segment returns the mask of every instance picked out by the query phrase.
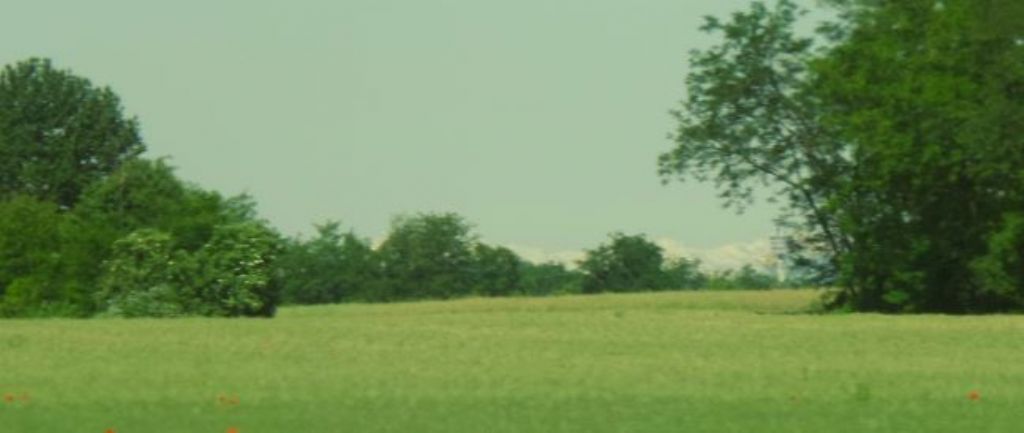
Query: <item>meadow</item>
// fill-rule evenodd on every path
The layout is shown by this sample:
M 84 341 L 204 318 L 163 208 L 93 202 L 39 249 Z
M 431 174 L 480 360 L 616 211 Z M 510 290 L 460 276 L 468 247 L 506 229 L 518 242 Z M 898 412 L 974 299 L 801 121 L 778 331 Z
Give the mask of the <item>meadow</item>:
M 61 319 L 0 321 L 0 433 L 92 433 L 489 432 L 1014 432 L 1024 424 L 1024 316 L 888 316 L 869 314 L 815 314 L 818 291 L 777 291 L 765 292 L 690 292 L 513 299 L 482 299 L 377 305 L 356 304 L 282 308 L 275 319 Z

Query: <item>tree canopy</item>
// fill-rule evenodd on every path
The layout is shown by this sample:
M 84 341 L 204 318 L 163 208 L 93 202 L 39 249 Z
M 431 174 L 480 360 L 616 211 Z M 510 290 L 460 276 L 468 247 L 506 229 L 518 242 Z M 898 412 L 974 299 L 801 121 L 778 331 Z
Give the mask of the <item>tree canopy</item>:
M 579 264 L 584 276 L 582 287 L 583 293 L 594 293 L 610 291 L 638 291 L 667 289 L 667 281 L 663 269 L 664 259 L 662 249 L 642 235 L 626 235 L 622 233 L 612 233 L 608 242 L 586 252 L 586 256 Z
M 93 182 L 114 171 L 125 161 L 136 157 L 145 150 L 135 118 L 124 117 L 118 96 L 108 87 L 95 87 L 86 79 L 53 67 L 49 60 L 33 58 L 5 67 L 0 74 L 0 197 L 22 194 L 53 202 L 66 209 L 75 204 L 83 190 Z
M 990 20 L 997 14 L 1020 14 L 1021 8 L 1004 1 L 834 1 L 839 20 L 820 27 L 816 38 L 798 36 L 793 28 L 802 11 L 789 0 L 781 0 L 773 8 L 758 2 L 726 23 L 709 17 L 704 30 L 723 35 L 721 45 L 692 54 L 687 98 L 674 114 L 679 123 L 675 148 L 660 157 L 660 171 L 666 179 L 677 176 L 715 181 L 727 205 L 745 205 L 760 185 L 768 185 L 785 206 L 779 222 L 790 229 L 790 246 L 796 262 L 825 263 L 822 270 L 843 288 L 833 304 L 861 310 L 973 312 L 1024 308 L 1024 283 L 1014 265 L 1024 246 L 1016 222 L 1024 210 L 1021 193 L 1024 169 L 1024 38 L 1018 20 Z

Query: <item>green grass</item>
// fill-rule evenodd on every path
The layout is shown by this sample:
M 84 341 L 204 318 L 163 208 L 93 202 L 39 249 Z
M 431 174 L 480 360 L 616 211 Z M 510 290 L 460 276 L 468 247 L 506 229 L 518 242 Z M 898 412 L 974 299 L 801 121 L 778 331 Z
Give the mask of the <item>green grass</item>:
M 817 293 L 805 291 L 638 294 L 536 299 L 483 299 L 386 305 L 353 305 L 286 308 L 273 320 L 184 319 L 180 320 L 0 320 L 0 420 L 0 433 L 101 433 L 110 428 L 119 433 L 222 433 L 233 426 L 241 433 L 400 432 L 1020 432 L 1024 424 L 1024 317 L 1002 316 L 971 317 L 791 314 L 809 309 Z M 980 392 L 980 401 L 967 398 L 972 389 Z

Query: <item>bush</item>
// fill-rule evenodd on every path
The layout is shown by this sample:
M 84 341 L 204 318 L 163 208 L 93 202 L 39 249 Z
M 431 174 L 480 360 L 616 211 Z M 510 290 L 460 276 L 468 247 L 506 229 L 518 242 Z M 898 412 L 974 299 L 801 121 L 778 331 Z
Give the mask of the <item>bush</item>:
M 114 243 L 112 257 L 106 264 L 97 296 L 97 303 L 105 314 L 128 317 L 161 317 L 185 315 L 224 316 L 273 316 L 278 300 L 278 290 L 271 277 L 271 265 L 280 247 L 277 235 L 260 223 L 248 222 L 216 227 L 211 240 L 194 254 L 174 249 L 172 237 L 166 233 L 151 229 L 139 230 Z
M 272 264 L 282 248 L 280 236 L 260 223 L 251 221 L 216 227 L 212 239 L 195 254 L 195 267 L 190 273 L 194 276 L 183 297 L 186 303 L 186 311 L 208 316 L 273 316 L 280 297 L 280 291 L 272 276 Z
M 1002 306 L 1012 305 L 1018 308 L 1024 308 L 1024 215 L 1013 213 L 1004 217 L 1004 221 L 1001 229 L 988 238 L 988 250 L 987 254 L 974 261 L 971 266 L 980 289 L 980 294 L 988 299 L 974 300 Z
M 112 257 L 106 264 L 97 295 L 97 304 L 106 314 L 129 317 L 163 317 L 183 315 L 185 311 L 181 295 L 188 281 L 182 270 L 188 267 L 186 253 L 172 251 L 170 235 L 153 229 L 144 229 L 132 233 L 114 243 Z
M 700 269 L 701 260 L 682 258 L 678 258 L 668 261 L 664 269 L 665 277 L 665 285 L 664 289 L 683 290 L 695 290 L 705 288 L 708 283 L 708 278 Z
M 51 282 L 38 275 L 32 275 L 14 279 L 6 288 L 0 310 L 3 316 L 10 317 L 41 316 L 44 310 L 51 310 L 50 306 L 54 303 L 54 291 Z

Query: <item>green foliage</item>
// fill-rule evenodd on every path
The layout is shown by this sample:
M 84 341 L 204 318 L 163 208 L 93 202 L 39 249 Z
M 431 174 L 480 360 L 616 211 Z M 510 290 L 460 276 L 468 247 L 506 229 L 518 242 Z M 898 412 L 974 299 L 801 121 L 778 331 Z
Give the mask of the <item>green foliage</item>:
M 822 113 L 821 101 L 814 97 L 808 84 L 809 63 L 813 57 L 812 39 L 796 36 L 792 27 L 803 13 L 792 1 L 780 0 L 773 9 L 755 1 L 748 12 L 737 12 L 729 23 L 708 17 L 702 31 L 723 36 L 722 43 L 707 50 L 692 52 L 690 60 L 690 72 L 686 80 L 687 98 L 679 109 L 672 112 L 679 125 L 673 138 L 677 146 L 659 158 L 659 171 L 665 181 L 690 177 L 715 183 L 725 204 L 741 210 L 752 201 L 755 191 L 764 191 L 785 205 L 781 222 L 804 233 L 806 254 L 823 254 L 833 259 L 850 248 L 849 241 L 829 211 L 832 194 L 849 168 L 843 143 L 817 119 Z
M 1014 90 L 1024 79 L 1024 47 L 1020 43 L 1021 33 L 992 32 L 980 21 L 991 14 L 992 2 L 952 1 L 937 7 L 934 1 L 915 0 L 881 4 L 852 12 L 844 39 L 815 65 L 818 76 L 815 88 L 822 99 L 830 101 L 832 108 L 822 120 L 831 125 L 853 146 L 857 169 L 839 210 L 857 247 L 845 257 L 845 276 L 851 287 L 845 300 L 862 309 L 965 312 L 1024 307 L 1021 303 L 990 296 L 989 282 L 977 280 L 970 264 L 986 254 L 987 242 L 999 229 L 1004 214 L 1024 209 L 1024 196 L 1020 193 L 1024 166 L 1024 123 L 1024 98 Z
M 814 50 L 811 39 L 796 37 L 793 28 L 800 11 L 791 1 L 781 0 L 774 9 L 756 2 L 748 12 L 735 14 L 729 23 L 710 19 L 704 29 L 724 35 L 723 44 L 693 55 L 687 84 L 688 98 L 678 112 L 677 147 L 660 159 L 662 176 L 690 176 L 716 182 L 727 205 L 744 205 L 762 183 L 774 187 L 773 198 L 783 198 L 787 206 L 779 222 L 791 231 L 793 263 L 826 264 L 824 280 L 837 281 L 843 288 L 835 305 L 862 310 L 969 312 L 1024 308 L 1017 298 L 1004 296 L 1006 280 L 995 271 L 1017 238 L 1003 233 L 1003 215 L 1024 210 L 1024 121 L 1024 34 L 1017 20 L 988 21 L 998 13 L 1019 14 L 1021 10 L 1002 1 L 835 1 L 840 21 L 821 27 L 822 48 Z
M 185 289 L 185 310 L 191 313 L 209 316 L 273 316 L 280 298 L 280 288 L 273 278 L 272 265 L 282 247 L 280 238 L 276 233 L 259 222 L 249 221 L 217 226 L 210 241 L 194 254 L 194 269 L 190 270 L 191 282 Z
M 78 304 L 87 312 L 98 312 L 106 307 L 94 303 L 98 298 L 93 295 L 106 269 L 103 263 L 112 256 L 115 243 L 139 230 L 150 229 L 165 233 L 169 238 L 169 247 L 192 255 L 210 241 L 217 227 L 254 220 L 253 203 L 245 196 L 227 199 L 214 192 L 209 192 L 184 183 L 174 175 L 173 169 L 162 160 L 137 159 L 124 164 L 118 170 L 87 188 L 76 207 L 68 213 L 61 226 L 62 247 L 61 252 L 61 276 L 63 285 L 70 302 Z
M 308 240 L 290 240 L 276 266 L 275 277 L 281 283 L 285 303 L 312 304 L 351 301 L 386 301 L 406 299 L 442 299 L 469 295 L 492 296 L 508 296 L 524 293 L 523 270 L 527 265 L 511 249 L 479 243 L 468 225 L 458 214 L 426 214 L 396 218 L 390 234 L 377 251 L 372 249 L 368 240 L 361 239 L 351 232 L 343 234 L 338 223 L 332 222 L 317 226 L 317 236 Z
M 190 268 L 187 257 L 183 252 L 173 250 L 171 235 L 151 229 L 141 229 L 113 243 L 113 255 L 105 264 L 105 272 L 99 282 L 98 303 L 106 314 L 129 317 L 171 317 L 185 314 L 182 296 L 185 287 L 191 283 L 184 271 Z
M 55 69 L 49 60 L 33 58 L 4 68 L 0 75 L 0 199 L 17 194 L 24 194 L 56 203 L 64 209 L 73 207 L 86 187 L 141 153 L 144 149 L 135 119 L 124 118 L 119 99 L 109 88 L 96 88 L 89 81 L 66 70 Z
M 664 266 L 665 282 L 664 284 L 666 289 L 675 289 L 692 290 L 706 288 L 708 283 L 708 278 L 700 269 L 700 261 L 696 259 L 678 258 L 666 261 Z
M 110 256 L 114 242 L 139 229 L 148 228 L 166 231 L 190 210 L 185 205 L 186 188 L 174 175 L 171 168 L 162 161 L 136 160 L 125 164 L 112 174 L 90 185 L 82 195 L 77 206 L 70 212 L 61 229 L 65 241 L 62 253 L 65 278 L 88 291 L 96 284 L 102 272 L 102 262 Z
M 661 248 L 642 235 L 625 235 L 621 233 L 609 234 L 610 242 L 586 252 L 586 256 L 580 263 L 580 268 L 584 275 L 582 286 L 582 293 L 623 292 L 666 289 L 666 279 L 662 268 L 664 259 Z
M 57 229 L 62 221 L 56 205 L 27 196 L 19 196 L 7 201 L 0 201 L 0 297 L 4 292 L 4 288 L 18 278 L 32 275 L 43 276 L 55 271 L 57 263 L 57 255 L 60 245 Z
M 342 234 L 338 223 L 328 223 L 317 227 L 318 235 L 308 241 L 291 240 L 277 265 L 276 274 L 283 288 L 284 300 L 288 303 L 311 304 L 350 301 L 389 301 L 407 299 L 443 299 L 469 295 L 492 296 L 510 296 L 524 293 L 524 270 L 528 265 L 509 249 L 480 243 L 471 232 L 470 225 L 456 214 L 423 214 L 395 219 L 389 236 L 375 252 L 369 243 L 352 233 Z
M 31 310 L 47 306 L 47 311 L 68 311 L 63 302 L 56 275 L 60 266 L 59 255 L 61 242 L 58 231 L 62 218 L 56 205 L 28 196 L 20 195 L 6 201 L 0 201 L 0 315 L 16 316 L 40 313 Z
M 112 174 L 89 186 L 84 193 L 79 204 L 74 210 L 75 215 L 96 224 L 102 224 L 118 231 L 129 231 L 141 227 L 171 227 L 187 209 L 181 209 L 186 197 L 186 188 L 174 174 L 173 169 L 162 160 L 145 160 L 139 159 L 125 164 Z
M 160 316 L 184 314 L 235 315 L 272 315 L 277 299 L 276 285 L 270 280 L 270 263 L 277 252 L 278 236 L 256 221 L 253 202 L 246 196 L 224 199 L 219 195 L 182 182 L 164 161 L 137 159 L 143 148 L 136 120 L 123 117 L 118 97 L 108 88 L 94 88 L 88 80 L 54 68 L 48 60 L 32 59 L 5 68 L 0 74 L 0 296 L 4 315 L 89 314 L 100 312 L 129 316 Z
M 1004 303 L 1010 303 L 1016 305 L 1024 305 L 1024 215 L 1017 213 L 1006 215 L 1001 229 L 993 233 L 988 240 L 987 253 L 973 261 L 971 267 L 986 296 L 996 299 Z
M 111 237 L 117 239 L 139 228 L 156 228 L 169 233 L 180 247 L 193 252 L 206 243 L 212 235 L 214 226 L 251 220 L 255 219 L 254 203 L 246 196 L 224 199 L 218 193 L 208 191 L 183 183 L 174 173 L 173 168 L 162 159 L 154 160 L 137 159 L 126 163 L 115 172 L 90 186 L 84 193 L 79 204 L 71 213 L 74 224 L 71 230 L 78 232 L 105 232 L 106 238 L 96 241 L 109 247 Z
M 527 294 L 533 296 L 565 295 L 582 293 L 582 285 L 583 275 L 579 272 L 567 269 L 565 264 L 554 262 L 535 264 L 523 261 L 521 270 L 523 291 Z
M 316 226 L 317 236 L 307 241 L 295 240 L 288 242 L 281 256 L 275 265 L 282 289 L 282 298 L 285 303 L 304 304 L 333 303 L 349 300 L 368 300 L 377 298 L 373 291 L 380 289 L 376 257 L 368 240 L 359 238 L 352 232 L 342 233 L 338 222 L 329 222 Z
M 506 296 L 523 293 L 522 284 L 522 272 L 523 264 L 521 259 L 512 251 L 504 247 L 478 244 L 474 246 L 472 267 L 474 287 L 473 293 L 486 296 Z
M 113 173 L 89 186 L 74 209 L 63 213 L 57 205 L 22 195 L 0 202 L 0 289 L 3 315 L 88 315 L 100 312 L 124 316 L 170 316 L 186 314 L 225 315 L 272 315 L 277 300 L 276 286 L 270 282 L 269 264 L 276 252 L 278 237 L 254 220 L 253 203 L 245 197 L 223 200 L 220 195 L 183 184 L 163 161 L 137 160 L 126 162 Z
M 163 317 L 185 315 L 224 316 L 273 316 L 279 298 L 278 287 L 272 279 L 272 265 L 281 245 L 277 234 L 255 221 L 217 226 L 210 241 L 193 254 L 174 248 L 173 238 L 169 234 L 152 229 L 141 229 L 113 243 L 113 255 L 105 264 L 104 272 L 99 283 L 100 290 L 96 295 L 99 307 L 105 314 L 129 317 Z
M 730 270 L 714 273 L 707 277 L 705 284 L 707 289 L 714 290 L 763 290 L 779 288 L 781 284 L 774 275 L 759 270 L 750 265 L 745 265 L 737 270 Z
M 10 317 L 45 316 L 47 311 L 63 311 L 64 304 L 60 301 L 53 280 L 44 275 L 32 274 L 16 278 L 7 285 L 4 295 L 3 302 L 0 306 L 0 315 Z
M 377 252 L 385 285 L 379 295 L 381 300 L 418 299 L 430 298 L 442 299 L 471 294 L 473 287 L 473 249 L 476 243 L 476 237 L 470 233 L 470 225 L 455 213 L 423 214 L 399 217 L 393 221 L 390 233 Z

